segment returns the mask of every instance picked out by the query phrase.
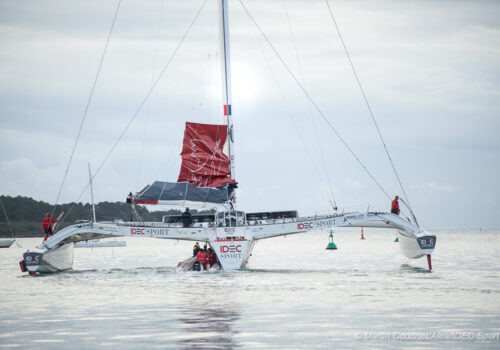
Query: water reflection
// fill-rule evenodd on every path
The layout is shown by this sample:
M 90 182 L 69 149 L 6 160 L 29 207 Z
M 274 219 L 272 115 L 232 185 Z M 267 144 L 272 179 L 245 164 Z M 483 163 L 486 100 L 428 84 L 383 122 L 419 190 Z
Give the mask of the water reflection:
M 408 264 L 403 264 L 400 266 L 400 270 L 403 271 L 413 272 L 420 273 L 431 273 L 433 272 L 425 268 L 414 266 L 412 266 Z
M 235 347 L 235 343 L 233 337 L 237 332 L 233 330 L 234 323 L 240 319 L 240 314 L 234 304 L 227 301 L 223 301 L 213 298 L 202 300 L 197 299 L 201 294 L 195 294 L 191 300 L 187 300 L 185 307 L 179 311 L 182 315 L 179 319 L 183 327 L 185 334 L 185 338 L 181 340 L 179 345 L 183 348 L 190 349 L 231 349 Z

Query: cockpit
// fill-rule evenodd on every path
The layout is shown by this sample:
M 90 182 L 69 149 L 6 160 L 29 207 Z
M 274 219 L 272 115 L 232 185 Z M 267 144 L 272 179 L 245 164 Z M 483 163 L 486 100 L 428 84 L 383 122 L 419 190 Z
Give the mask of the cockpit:
M 245 213 L 241 211 L 231 210 L 226 210 L 224 211 L 218 212 L 216 215 L 216 225 L 219 227 L 227 227 L 244 226 L 245 224 L 245 217 L 246 219 Z

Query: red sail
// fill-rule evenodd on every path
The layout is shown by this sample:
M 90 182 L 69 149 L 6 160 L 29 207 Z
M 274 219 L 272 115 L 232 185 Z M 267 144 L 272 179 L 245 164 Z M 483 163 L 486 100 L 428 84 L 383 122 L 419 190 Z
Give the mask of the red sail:
M 183 143 L 183 148 L 181 153 L 182 161 L 178 182 L 188 182 L 199 187 L 217 187 L 227 183 L 234 183 L 235 181 L 230 178 L 230 168 L 229 159 L 227 155 L 223 153 L 223 150 L 227 135 L 227 125 L 217 125 L 193 123 L 186 122 L 186 126 Z

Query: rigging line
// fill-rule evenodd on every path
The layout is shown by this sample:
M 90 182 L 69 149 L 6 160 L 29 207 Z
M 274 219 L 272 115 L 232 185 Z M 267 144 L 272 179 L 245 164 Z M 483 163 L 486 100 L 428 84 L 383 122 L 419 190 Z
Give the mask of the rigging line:
M 344 41 L 339 27 L 334 17 L 333 12 L 328 1 L 329 0 L 324 0 L 327 6 L 332 19 L 335 26 L 341 42 L 347 57 L 356 80 L 361 92 L 370 115 L 375 126 L 378 134 L 390 163 L 394 172 L 401 189 L 411 210 L 411 206 L 408 197 L 405 192 L 404 188 L 390 154 L 382 136 L 381 132 L 377 123 L 375 119 L 374 114 L 368 100 L 359 78 Z
M 165 159 L 163 161 L 158 168 L 155 174 L 153 175 L 148 183 L 153 183 L 156 179 L 160 178 L 164 178 L 166 182 L 169 176 L 163 175 L 168 172 L 169 167 L 172 156 L 173 151 L 172 148 L 169 152 L 168 157 Z
M 158 198 L 159 201 L 161 197 L 162 196 L 167 184 L 167 181 L 164 181 L 164 184 L 162 190 L 159 195 Z M 167 168 L 169 164 L 171 159 L 172 154 L 172 150 L 171 150 L 168 157 L 166 164 L 166 166 Z M 151 182 L 152 184 L 154 180 L 152 180 Z M 161 167 L 160 170 L 161 172 Z
M 257 42 L 258 42 L 265 60 L 269 69 L 270 74 L 272 77 L 277 87 L 286 110 L 288 111 L 287 115 L 291 120 L 294 127 L 300 139 L 305 151 L 307 157 L 310 161 L 315 171 L 315 174 L 321 184 L 325 181 L 321 176 L 321 174 L 311 154 L 298 125 L 295 119 L 294 113 L 292 111 L 286 99 L 281 86 L 274 72 L 267 56 L 264 49 L 261 44 L 258 38 L 256 37 Z M 326 199 L 330 201 L 333 199 L 329 197 L 328 193 L 322 192 L 326 197 Z M 253 24 L 250 20 L 249 22 L 253 30 L 255 29 Z
M 118 2 L 112 22 L 111 26 L 106 42 L 99 64 L 91 89 L 90 93 L 84 112 L 76 138 L 73 147 L 65 172 L 54 206 L 52 212 L 52 216 L 53 216 L 59 200 L 65 181 L 67 177 L 70 166 L 78 143 L 85 120 L 90 106 L 101 70 L 103 65 L 104 60 L 109 44 L 110 40 L 115 24 L 121 3 L 122 0 L 118 0 Z
M 63 219 L 69 215 L 74 206 L 85 192 L 89 186 L 91 180 L 93 180 L 100 171 L 123 137 L 132 123 L 135 119 L 141 110 L 151 94 L 154 89 L 177 53 L 179 49 L 182 45 L 187 36 L 190 32 L 194 24 L 197 20 L 206 3 L 209 0 L 204 0 L 201 6 L 197 12 L 194 18 L 183 35 L 180 41 L 176 47 L 158 76 L 146 94 L 146 95 L 135 112 L 129 120 L 125 127 L 114 144 L 92 176 L 91 178 L 73 204 L 65 215 Z
M 11 237 L 14 238 L 14 234 L 8 217 L 3 201 L 0 196 L 0 203 L 2 207 L 3 213 L 6 219 L 9 228 L 10 234 L 11 232 Z
M 366 167 L 355 153 L 331 123 L 326 116 L 319 107 L 314 100 L 296 77 L 270 41 L 257 23 L 244 4 L 242 0 L 239 1 L 245 11 L 259 31 L 265 40 L 272 49 L 280 61 L 296 83 L 310 101 L 313 106 L 332 130 L 341 142 L 370 177 L 384 194 L 389 198 L 392 198 L 385 190 Z
M 150 114 L 150 110 L 151 100 L 148 100 L 148 103 L 145 118 L 142 139 L 138 168 L 137 172 L 136 187 L 137 188 L 139 184 L 141 175 L 144 147 L 145 142 L 149 116 Z M 158 57 L 158 46 L 163 16 L 164 6 L 164 2 L 165 1 L 161 0 L 161 4 L 158 23 L 157 28 L 156 39 L 156 43 L 154 52 L 153 69 L 151 73 L 151 85 L 154 81 L 154 76 L 156 72 L 156 69 Z
M 210 17 L 211 19 L 209 27 L 210 27 L 210 33 L 208 43 L 208 52 L 206 58 L 205 64 L 203 68 L 203 74 L 200 75 L 200 79 L 198 85 L 198 91 L 192 105 L 191 110 L 191 117 L 193 118 L 200 113 L 202 105 L 204 107 L 205 97 L 207 94 L 208 86 L 208 82 L 212 74 L 212 60 L 214 56 L 213 51 L 213 38 L 217 36 L 214 35 L 215 25 L 215 18 L 218 16 L 215 16 L 217 6 L 212 6 L 212 12 Z M 212 121 L 213 113 L 209 113 L 209 120 Z M 209 111 L 213 111 L 210 108 Z
M 324 172 L 327 179 L 330 194 L 332 199 L 335 204 L 332 205 L 336 211 L 336 202 L 335 197 L 333 192 L 330 178 L 329 173 L 327 169 L 325 160 L 324 151 L 318 134 L 317 127 L 314 116 L 312 112 L 311 107 L 309 101 L 307 103 L 307 107 L 312 123 L 319 149 L 323 167 Z M 283 0 L 285 6 L 285 10 L 292 41 L 297 61 L 300 76 L 303 86 L 307 88 L 305 81 L 301 63 L 297 48 L 297 47 L 293 30 L 291 23 L 287 5 L 286 0 Z
M 165 181 L 161 191 L 159 195 L 158 196 L 157 200 L 160 200 L 161 199 L 161 195 L 162 196 L 167 184 L 167 182 Z
M 209 49 L 210 57 L 206 80 L 203 95 L 201 95 L 200 104 L 201 105 L 203 100 L 208 100 L 209 119 L 212 123 L 217 124 L 221 123 L 219 110 L 220 106 L 219 105 L 222 100 L 222 91 L 220 87 L 222 84 L 221 80 L 219 48 L 218 45 L 218 27 L 218 5 L 212 7 L 210 38 L 210 42 Z M 215 76 L 217 77 L 216 84 L 217 98 L 210 98 L 210 88 L 209 81 Z M 213 92 L 213 85 L 212 90 Z

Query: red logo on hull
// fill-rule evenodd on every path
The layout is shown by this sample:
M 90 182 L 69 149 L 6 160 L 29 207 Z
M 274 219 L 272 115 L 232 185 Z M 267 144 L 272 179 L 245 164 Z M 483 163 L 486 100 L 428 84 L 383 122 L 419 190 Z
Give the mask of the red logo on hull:
M 132 235 L 141 234 L 139 235 L 144 235 L 144 229 L 142 228 L 136 229 L 138 228 L 131 228 L 131 233 Z
M 308 229 L 313 229 L 314 227 L 313 222 L 309 222 L 307 223 L 299 223 L 298 222 L 297 227 L 299 230 Z
M 236 252 L 241 253 L 241 245 L 232 245 L 226 246 L 228 245 L 224 245 L 220 246 L 220 252 L 223 253 Z

